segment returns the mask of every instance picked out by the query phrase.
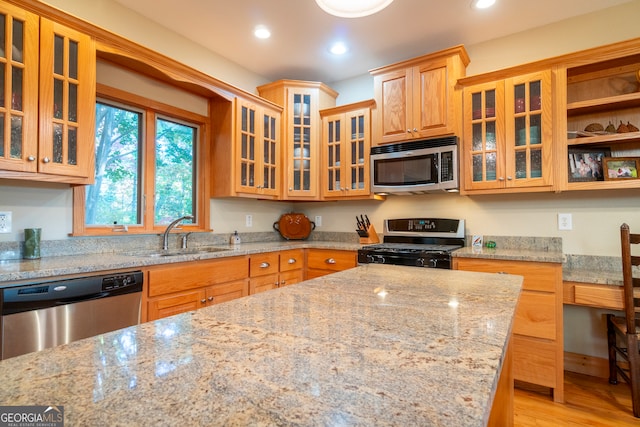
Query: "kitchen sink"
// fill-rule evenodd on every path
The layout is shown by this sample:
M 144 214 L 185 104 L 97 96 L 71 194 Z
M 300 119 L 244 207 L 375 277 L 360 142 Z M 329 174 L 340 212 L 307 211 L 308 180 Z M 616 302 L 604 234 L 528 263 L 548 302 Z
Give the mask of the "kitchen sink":
M 153 250 L 149 251 L 147 250 L 132 252 L 127 253 L 128 255 L 138 257 L 148 257 L 152 258 L 159 257 L 168 257 L 186 255 L 195 255 L 200 254 L 218 252 L 231 250 L 229 248 L 217 247 L 202 247 L 200 248 L 192 248 L 169 250 Z

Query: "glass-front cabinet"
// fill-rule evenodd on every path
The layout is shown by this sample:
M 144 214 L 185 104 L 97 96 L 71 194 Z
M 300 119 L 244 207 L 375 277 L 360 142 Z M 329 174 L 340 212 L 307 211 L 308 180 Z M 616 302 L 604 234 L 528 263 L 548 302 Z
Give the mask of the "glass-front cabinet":
M 277 196 L 279 191 L 280 143 L 280 121 L 281 113 L 238 98 L 237 103 L 237 109 L 238 125 L 236 139 L 238 145 L 237 192 L 250 193 L 262 195 Z
M 93 41 L 89 36 L 56 23 L 50 20 L 41 18 L 40 67 L 40 131 L 39 172 L 84 177 L 93 176 L 93 143 L 95 108 L 95 47 Z
M 93 39 L 87 35 L 5 3 L 1 3 L 0 11 L 0 177 L 32 179 L 44 179 L 61 182 L 88 183 L 93 180 L 93 140 L 95 100 L 95 45 Z
M 369 161 L 371 141 L 371 107 L 375 102 L 371 100 L 343 106 L 327 109 L 320 112 L 322 119 L 322 195 L 323 199 L 340 198 L 356 198 L 370 195 L 370 168 Z
M 322 83 L 292 80 L 280 80 L 257 88 L 260 96 L 274 103 L 283 107 L 282 145 L 283 171 L 282 175 L 281 196 L 282 200 L 317 200 L 320 196 L 319 186 L 320 180 L 320 109 L 334 107 L 338 93 Z
M 464 88 L 464 140 L 463 144 L 464 168 L 464 191 L 477 192 L 515 188 L 534 188 L 538 191 L 550 190 L 553 183 L 551 111 L 551 70 L 506 79 L 473 85 Z
M 38 85 L 39 17 L 31 13 L 5 3 L 0 3 L 0 169 L 24 172 L 34 172 L 38 169 L 36 160 L 38 131 Z

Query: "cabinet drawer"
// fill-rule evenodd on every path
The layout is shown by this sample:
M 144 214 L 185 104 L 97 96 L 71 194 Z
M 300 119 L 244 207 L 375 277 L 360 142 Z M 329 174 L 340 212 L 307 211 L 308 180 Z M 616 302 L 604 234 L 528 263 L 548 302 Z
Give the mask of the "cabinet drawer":
M 182 263 L 175 265 L 150 269 L 149 274 L 149 279 L 148 292 L 149 297 L 193 289 L 215 284 L 224 283 L 236 280 L 244 279 L 249 276 L 249 264 L 246 257 L 233 257 L 233 258 L 213 260 L 205 260 L 193 262 Z
M 562 268 L 561 264 L 536 262 L 467 258 L 454 258 L 454 267 L 459 270 L 476 271 L 478 272 L 505 273 L 524 276 L 523 286 L 523 290 L 530 290 L 550 292 L 556 292 L 556 288 L 561 282 L 562 272 Z
M 558 361 L 556 357 L 557 353 L 557 348 L 555 343 L 542 340 L 513 335 L 513 367 L 514 379 L 553 388 L 557 388 L 556 379 L 557 375 L 556 372 Z
M 557 322 L 556 315 L 556 296 L 553 294 L 522 291 L 519 300 L 517 307 L 514 321 L 513 332 L 517 334 L 553 340 L 556 338 L 556 326 Z
M 281 272 L 295 270 L 304 268 L 304 252 L 301 248 L 300 250 L 289 250 L 280 252 L 280 264 L 279 271 Z
M 251 255 L 250 258 L 250 277 L 256 277 L 265 275 L 270 274 L 277 273 L 279 269 L 279 252 L 273 252 L 271 253 L 266 253 Z
M 357 264 L 357 253 L 353 251 L 323 250 L 318 250 L 314 249 L 309 251 L 307 257 L 307 269 L 318 269 L 336 271 L 340 271 L 355 267 Z

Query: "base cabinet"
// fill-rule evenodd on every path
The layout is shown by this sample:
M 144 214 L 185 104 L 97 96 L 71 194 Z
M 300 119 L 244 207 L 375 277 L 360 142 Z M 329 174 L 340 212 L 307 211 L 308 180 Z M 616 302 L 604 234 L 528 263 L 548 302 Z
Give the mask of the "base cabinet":
M 347 251 L 324 249 L 308 249 L 306 261 L 307 267 L 306 279 L 310 279 L 352 268 L 357 267 L 357 252 L 353 251 Z
M 147 274 L 147 320 L 150 321 L 238 298 L 249 294 L 249 262 L 247 257 L 234 257 L 217 260 L 205 260 L 182 263 L 150 269 Z
M 514 274 L 524 276 L 524 281 L 514 320 L 512 348 L 513 354 L 513 379 L 552 388 L 554 401 L 564 402 L 564 394 L 563 305 L 562 264 L 549 263 L 471 258 L 453 258 L 454 269 L 481 272 Z
M 294 284 L 300 282 L 304 279 L 304 251 L 300 249 L 252 255 L 250 259 L 250 271 L 249 294 L 253 294 L 266 291 L 280 287 Z

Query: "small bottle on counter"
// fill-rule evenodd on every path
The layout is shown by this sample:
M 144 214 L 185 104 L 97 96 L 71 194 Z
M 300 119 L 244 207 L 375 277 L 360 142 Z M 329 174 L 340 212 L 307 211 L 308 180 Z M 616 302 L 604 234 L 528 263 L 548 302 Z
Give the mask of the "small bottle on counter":
M 241 243 L 241 239 L 237 231 L 234 231 L 234 233 L 230 238 L 230 244 L 235 245 L 239 244 Z

